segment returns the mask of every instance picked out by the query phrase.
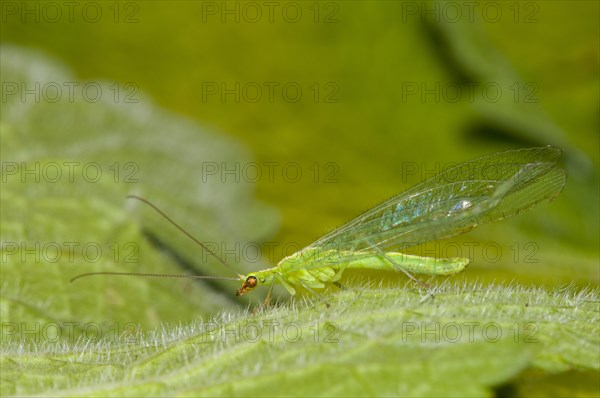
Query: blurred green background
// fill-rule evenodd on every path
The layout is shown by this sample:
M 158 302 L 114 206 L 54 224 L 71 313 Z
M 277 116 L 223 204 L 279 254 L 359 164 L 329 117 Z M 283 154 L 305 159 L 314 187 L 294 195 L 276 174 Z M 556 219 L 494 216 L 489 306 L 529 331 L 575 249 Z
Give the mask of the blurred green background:
M 283 258 L 282 246 L 303 247 L 349 219 L 456 162 L 508 148 L 551 144 L 563 147 L 569 178 L 565 191 L 554 202 L 498 225 L 481 227 L 468 236 L 469 241 L 498 242 L 505 254 L 493 263 L 476 249 L 474 263 L 462 278 L 520 282 L 555 287 L 574 282 L 577 286 L 597 285 L 599 233 L 598 198 L 599 125 L 598 64 L 598 1 L 489 2 L 457 3 L 371 1 L 260 3 L 170 1 L 80 3 L 71 11 L 63 3 L 11 2 L 3 3 L 2 42 L 48 56 L 70 69 L 77 81 L 106 81 L 120 88 L 119 106 L 126 95 L 181 116 L 218 136 L 236 139 L 245 158 L 238 163 L 242 169 L 252 160 L 262 167 L 263 176 L 247 184 L 248 191 L 222 209 L 224 213 L 252 202 L 254 191 L 262 210 L 226 214 L 210 213 L 213 225 L 241 223 L 248 232 L 243 236 L 255 241 L 276 243 L 274 251 L 263 250 L 264 266 Z M 185 157 L 194 158 L 195 149 L 207 148 L 206 136 L 180 143 L 166 170 L 149 171 L 135 188 L 128 187 L 110 200 L 118 208 L 125 193 L 141 193 L 153 199 L 204 240 L 207 227 L 199 216 L 168 203 L 182 197 L 187 206 L 195 206 L 205 177 L 201 168 L 177 158 L 177 150 L 187 149 Z M 148 211 L 140 210 L 159 238 L 150 244 L 168 247 L 177 261 L 201 269 L 201 250 L 185 243 L 171 245 L 168 240 L 186 241 Z M 142 153 L 149 138 L 143 130 L 127 133 L 127 144 Z M 536 263 L 528 263 L 510 247 L 522 247 L 534 241 Z M 80 125 L 78 134 L 55 140 L 56 147 L 69 140 L 86 142 L 86 125 Z M 299 166 L 303 176 L 293 183 L 282 167 Z M 276 162 L 274 179 L 266 178 L 267 163 Z M 90 283 L 83 293 L 91 300 L 97 285 Z M 229 90 L 239 85 L 238 98 L 222 91 L 224 84 Z M 212 274 L 228 274 L 214 263 Z M 175 132 L 163 130 L 164 143 Z M 30 139 L 44 147 L 42 137 Z M 78 273 L 72 268 L 63 279 Z M 218 162 L 218 149 L 211 160 Z M 302 93 L 294 100 L 297 87 Z M 268 87 L 274 87 L 271 99 Z

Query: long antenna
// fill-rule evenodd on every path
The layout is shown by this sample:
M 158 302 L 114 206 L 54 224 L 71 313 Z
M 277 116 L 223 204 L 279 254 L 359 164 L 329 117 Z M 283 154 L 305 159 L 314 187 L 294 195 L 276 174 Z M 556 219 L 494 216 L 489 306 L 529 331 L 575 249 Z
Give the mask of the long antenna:
M 173 278 L 203 279 L 231 280 L 239 280 L 238 278 L 228 277 L 207 276 L 195 275 L 173 274 L 165 274 L 143 273 L 117 272 L 94 272 L 88 273 L 81 274 L 71 279 L 70 282 L 74 282 L 74 281 L 83 277 L 95 275 L 107 275 L 130 276 L 154 277 Z
M 221 258 L 217 254 L 211 250 L 203 243 L 197 239 L 183 228 L 179 225 L 166 214 L 155 205 L 146 199 L 135 195 L 127 195 L 127 198 L 136 199 L 146 204 L 152 208 L 164 218 L 182 232 L 188 237 L 199 245 L 208 253 L 212 255 L 216 258 L 228 269 L 238 276 L 235 280 L 243 279 L 243 276 L 238 273 Z

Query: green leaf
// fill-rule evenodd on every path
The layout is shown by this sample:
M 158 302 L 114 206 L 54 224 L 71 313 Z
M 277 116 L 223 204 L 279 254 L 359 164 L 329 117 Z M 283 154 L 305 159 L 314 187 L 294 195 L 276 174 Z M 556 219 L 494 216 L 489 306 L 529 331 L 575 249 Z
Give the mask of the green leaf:
M 41 327 L 59 328 L 62 338 L 108 330 L 116 323 L 151 329 L 161 322 L 185 321 L 232 306 L 233 287 L 228 283 L 226 294 L 218 285 L 189 280 L 178 281 L 141 278 L 93 277 L 70 283 L 70 279 L 81 273 L 99 271 L 162 273 L 198 273 L 232 276 L 229 271 L 149 208 L 124 200 L 127 194 L 139 194 L 156 203 L 193 234 L 204 242 L 222 242 L 227 247 L 261 240 L 273 233 L 276 213 L 252 197 L 252 186 L 242 183 L 203 182 L 203 165 L 216 163 L 228 167 L 248 159 L 248 154 L 235 142 L 205 131 L 196 125 L 157 107 L 140 93 L 132 103 L 114 101 L 113 88 L 103 83 L 78 81 L 61 65 L 37 53 L 5 45 L 1 49 L 2 88 L 18 90 L 2 106 L 2 233 L 2 319 L 5 326 L 34 331 Z M 69 86 L 89 87 L 89 97 L 62 95 L 57 102 L 48 101 L 54 88 L 66 90 Z M 241 272 L 262 265 L 235 262 Z M 95 328 L 87 331 L 81 326 L 86 322 L 95 322 Z M 36 93 L 45 92 L 45 101 L 36 100 Z
M 555 373 L 599 371 L 598 336 L 599 291 L 549 291 L 511 286 L 452 285 L 442 283 L 428 293 L 405 287 L 390 289 L 350 289 L 327 296 L 328 308 L 323 302 L 295 301 L 253 314 L 246 312 L 224 312 L 209 321 L 176 326 L 168 325 L 154 333 L 132 334 L 127 336 L 107 335 L 99 340 L 53 345 L 4 347 L 2 366 L 5 379 L 1 387 L 3 395 L 116 396 L 180 395 L 185 396 L 261 396 L 265 395 L 324 396 L 449 396 L 484 396 L 516 378 L 525 369 Z M 596 387 L 584 382 L 578 389 L 590 392 Z

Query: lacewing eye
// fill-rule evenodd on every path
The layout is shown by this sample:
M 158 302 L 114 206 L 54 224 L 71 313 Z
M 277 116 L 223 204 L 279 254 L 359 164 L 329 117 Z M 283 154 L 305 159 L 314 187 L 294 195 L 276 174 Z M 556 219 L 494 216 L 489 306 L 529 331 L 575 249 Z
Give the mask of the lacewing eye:
M 246 285 L 247 283 L 248 287 L 253 288 L 257 286 L 258 282 L 257 278 L 253 276 L 249 276 L 246 280 Z

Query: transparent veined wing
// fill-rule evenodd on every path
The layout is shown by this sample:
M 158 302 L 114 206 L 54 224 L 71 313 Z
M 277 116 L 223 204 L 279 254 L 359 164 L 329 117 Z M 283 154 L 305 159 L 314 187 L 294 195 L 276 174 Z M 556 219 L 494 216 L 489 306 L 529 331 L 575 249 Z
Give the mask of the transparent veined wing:
M 458 165 L 388 200 L 363 214 L 308 246 L 301 262 L 305 264 L 327 261 L 342 262 L 345 258 L 339 254 L 345 253 L 354 258 L 360 254 L 371 255 L 376 251 L 388 251 L 395 248 L 403 249 L 430 241 L 451 237 L 468 231 L 479 224 L 497 221 L 516 214 L 540 202 L 551 200 L 561 192 L 566 180 L 566 173 L 558 164 L 562 154 L 560 149 L 548 146 L 534 148 L 511 150 L 481 157 Z

